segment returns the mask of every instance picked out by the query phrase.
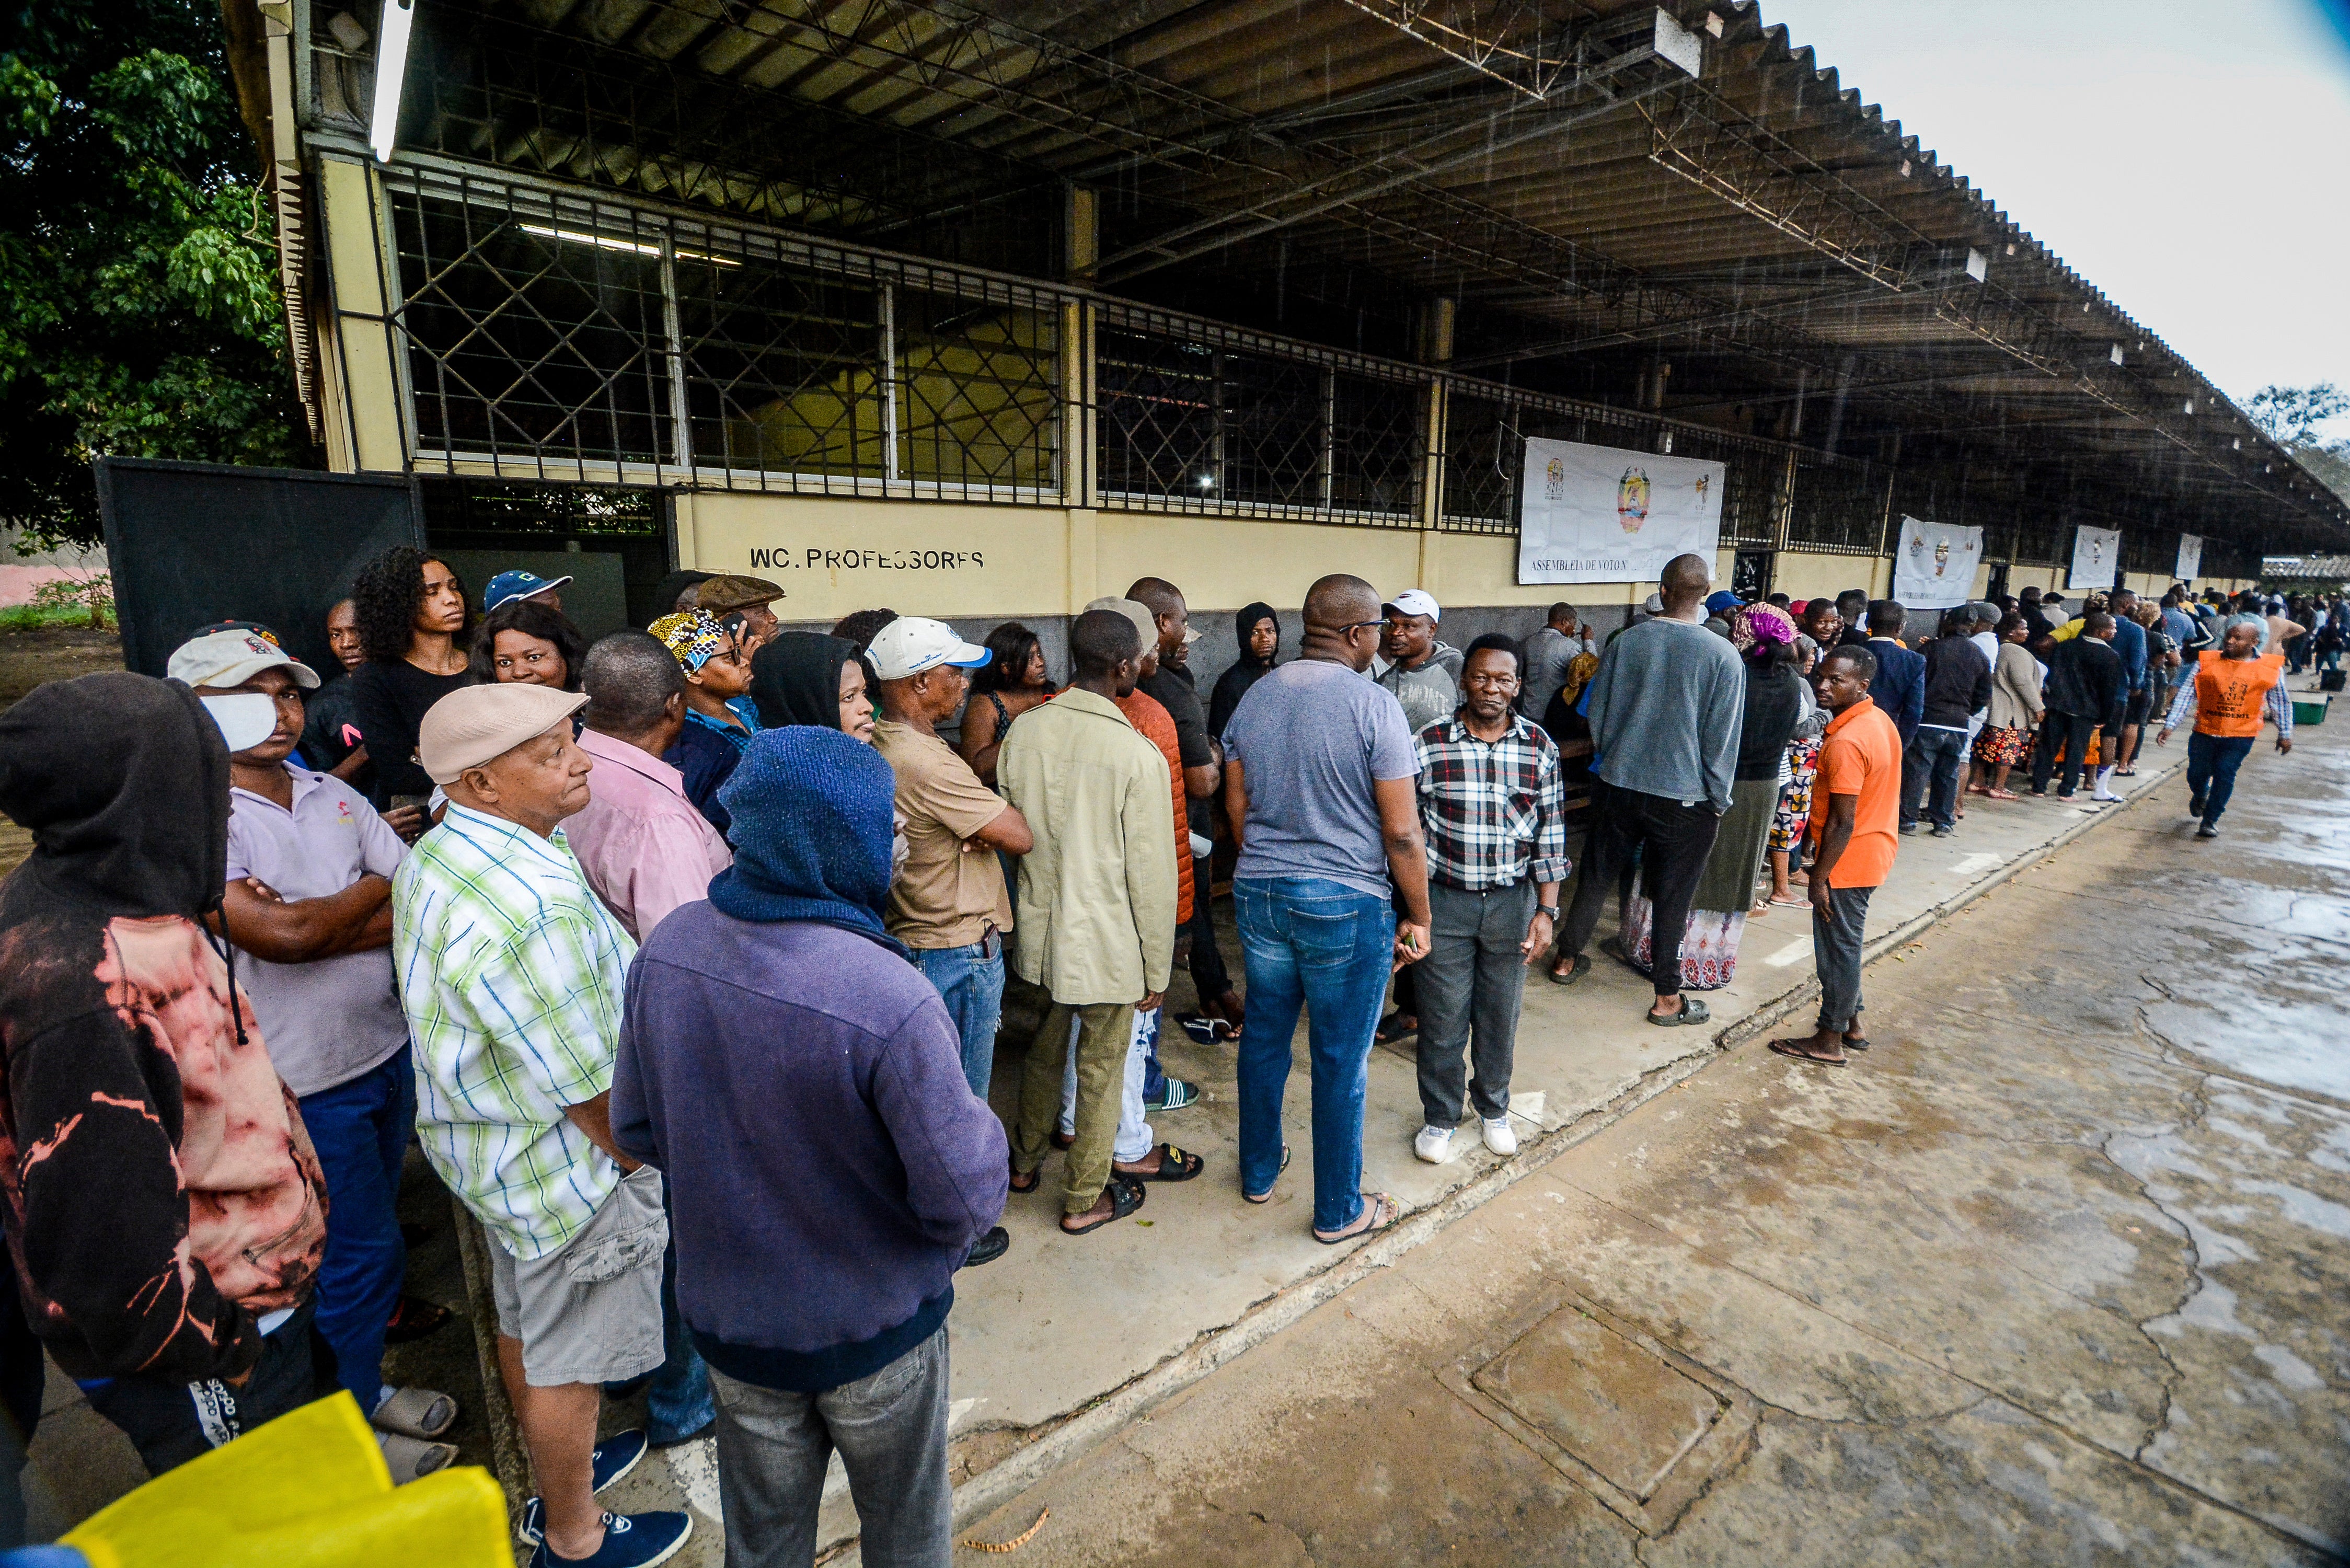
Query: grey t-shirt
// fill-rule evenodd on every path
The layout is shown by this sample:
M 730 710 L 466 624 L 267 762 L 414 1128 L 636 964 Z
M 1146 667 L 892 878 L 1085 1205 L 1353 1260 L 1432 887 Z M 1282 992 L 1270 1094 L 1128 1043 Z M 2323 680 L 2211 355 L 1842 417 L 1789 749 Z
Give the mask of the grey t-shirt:
M 1236 709 L 1222 737 L 1228 758 L 1241 762 L 1249 804 L 1235 878 L 1320 877 L 1384 898 L 1390 889 L 1373 782 L 1417 777 L 1419 769 L 1412 734 L 1395 695 L 1340 663 L 1302 658 L 1275 669 L 1253 683 Z

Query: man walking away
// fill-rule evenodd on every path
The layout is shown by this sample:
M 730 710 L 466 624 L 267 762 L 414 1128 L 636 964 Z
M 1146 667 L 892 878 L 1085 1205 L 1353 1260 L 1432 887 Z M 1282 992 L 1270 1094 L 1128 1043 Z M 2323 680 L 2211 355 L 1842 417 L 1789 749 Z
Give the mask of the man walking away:
M 2104 727 L 2108 753 L 2118 739 L 2118 722 L 2126 692 L 2126 676 L 2120 659 L 2111 646 L 2116 626 L 2110 614 L 2100 610 L 2085 617 L 2083 634 L 2058 643 L 2051 658 L 2044 691 L 2046 715 L 2033 761 L 2033 795 L 2044 797 L 2054 765 L 2054 750 L 2061 744 L 2066 755 L 2056 798 L 2072 799 L 2083 769 L 2090 737 Z
M 674 1511 L 619 1517 L 598 1510 L 592 1494 L 629 1471 L 647 1449 L 642 1430 L 596 1441 L 601 1385 L 651 1374 L 663 1361 L 660 1287 L 667 1234 L 660 1174 L 623 1153 L 611 1137 L 608 1105 L 627 967 L 636 946 L 588 886 L 560 827 L 587 803 L 591 759 L 573 742 L 570 717 L 588 699 L 539 684 L 506 683 L 461 689 L 435 703 L 419 728 L 421 766 L 450 797 L 445 817 L 402 864 L 393 884 L 393 950 L 416 1053 L 419 1137 L 431 1164 L 486 1231 L 501 1369 L 543 1495 L 525 1501 L 523 1532 L 538 1544 L 533 1568 L 569 1562 L 639 1568 L 668 1560 L 691 1535 L 690 1516 Z
M 1419 965 L 1421 1018 L 1416 1053 L 1424 1125 L 1414 1144 L 1415 1155 L 1428 1163 L 1442 1163 L 1463 1116 L 1462 1053 L 1473 1044 L 1474 1076 L 1466 1085 L 1490 1152 L 1507 1158 L 1518 1150 L 1509 1116 L 1509 1089 L 1526 969 L 1549 950 L 1558 915 L 1558 890 L 1565 877 L 1564 790 L 1557 748 L 1546 733 L 1516 711 L 1519 658 L 1510 639 L 1489 634 L 1472 642 L 1464 659 L 1462 707 L 1453 718 L 1428 727 L 1418 735 L 1419 795 L 1428 849 L 1431 948 Z
M 1566 682 L 1569 666 L 1575 655 L 1593 650 L 1591 639 L 1583 634 L 1578 613 L 1571 603 L 1560 601 L 1548 607 L 1545 625 L 1526 639 L 1522 649 L 1523 677 L 1518 710 L 1540 724 L 1551 701 Z
M 1923 804 L 1935 837 L 1954 834 L 1960 774 L 1966 757 L 1971 715 L 1990 702 L 1992 682 L 1991 665 L 1962 626 L 1972 626 L 1970 610 L 1953 611 L 1949 631 L 1925 645 L 1920 721 L 1903 751 L 1898 831 L 1914 833 Z
M 201 700 L 182 685 L 118 671 L 42 684 L 0 716 L 0 812 L 33 835 L 31 854 L 0 886 L 0 1111 L 10 1154 L 0 1165 L 16 1282 L 36 1334 L 99 1414 L 129 1436 L 151 1474 L 161 1474 L 333 1389 L 335 1357 L 312 1329 L 312 1290 L 325 1244 L 325 1180 L 293 1097 L 272 1066 L 265 1036 L 231 968 L 198 922 L 224 896 L 232 753 L 261 742 L 275 723 L 268 700 L 251 694 Z
M 2191 680 L 2182 680 L 2156 742 L 2163 746 L 2191 706 L 2197 722 L 2189 742 L 2189 814 L 2200 817 L 2198 838 L 2218 837 L 2218 825 L 2231 796 L 2236 774 L 2257 738 L 2263 712 L 2277 724 L 2277 749 L 2281 755 L 2292 751 L 2293 709 L 2282 683 L 2283 655 L 2276 650 L 2262 655 L 2261 626 L 2256 621 L 2243 620 L 2229 626 L 2220 651 L 2199 654 Z
M 995 851 L 1023 856 L 1032 847 L 1029 829 L 1020 813 L 986 786 L 935 729 L 960 711 L 969 688 L 967 670 L 989 661 L 988 649 L 965 642 L 944 622 L 902 616 L 879 629 L 867 652 L 880 683 L 874 743 L 897 778 L 896 810 L 905 820 L 907 856 L 892 886 L 888 923 L 890 933 L 914 951 L 916 964 L 938 989 L 961 1033 L 965 1076 L 973 1095 L 984 1101 L 989 1094 L 1003 987 L 1003 939 L 1014 924 L 1003 868 Z
M 1847 637 L 1838 646 L 1866 646 L 1877 662 L 1877 677 L 1872 685 L 1872 702 L 1894 722 L 1906 748 L 1913 736 L 1922 715 L 1926 659 L 1899 639 L 1908 624 L 1906 607 L 1887 598 L 1867 606 L 1869 634 L 1858 642 Z
M 1056 1121 L 1072 1019 L 1077 1022 L 1077 1096 L 1062 1196 L 1064 1233 L 1081 1236 L 1133 1213 L 1144 1202 L 1141 1185 L 1111 1171 L 1123 1069 L 1132 1043 L 1135 1015 L 1160 1006 L 1171 968 L 1177 907 L 1176 866 L 1166 760 L 1118 708 L 1117 696 L 1134 688 L 1143 647 L 1134 621 L 1116 611 L 1088 610 L 1071 629 L 1072 683 L 1059 697 L 1016 721 L 999 754 L 998 778 L 1035 836 L 1020 872 L 1020 901 L 1028 923 L 1017 951 L 1021 976 L 1048 991 L 1053 1002 L 1029 1046 L 1011 1153 L 1012 1191 L 1035 1191 Z
M 1711 568 L 1700 555 L 1683 555 L 1668 563 L 1660 578 L 1661 614 L 1616 637 L 1592 679 L 1588 709 L 1597 755 L 1589 846 L 1551 975 L 1561 983 L 1575 984 L 1590 971 L 1586 949 L 1606 901 L 1637 851 L 1642 856 L 1642 878 L 1653 904 L 1652 1023 L 1664 1026 L 1701 1024 L 1711 1017 L 1704 1002 L 1681 996 L 1679 951 L 1690 899 L 1731 796 L 1744 709 L 1745 672 L 1730 641 L 1706 631 L 1700 623 Z
M 630 972 L 611 1106 L 615 1142 L 667 1174 L 676 1222 L 680 1308 L 712 1372 L 728 1563 L 763 1567 L 812 1563 L 827 1459 L 839 1450 L 858 1515 L 864 1562 L 944 1566 L 950 1555 L 948 1319 L 954 1272 L 1004 1207 L 1005 1142 L 1001 1125 L 963 1079 L 959 1033 L 941 1000 L 883 928 L 891 860 L 893 774 L 871 750 L 838 730 L 794 725 L 755 736 L 724 790 L 739 857 L 702 901 L 684 906 L 652 933 Z
M 455 1401 L 428 1389 L 393 1390 L 381 1377 L 387 1331 L 400 1303 L 407 1256 L 397 1210 L 402 1162 L 414 1118 L 414 1077 L 390 949 L 391 879 L 407 847 L 354 786 L 288 763 L 305 724 L 303 689 L 317 687 L 317 676 L 261 632 L 230 631 L 198 637 L 173 652 L 168 670 L 203 696 L 246 692 L 267 701 L 274 722 L 265 740 L 230 755 L 231 805 L 221 927 L 246 961 L 238 967 L 273 1064 L 296 1095 L 328 1186 L 327 1243 L 317 1279 L 317 1328 L 334 1351 L 340 1379 L 376 1427 L 396 1482 L 415 1479 L 455 1460 L 457 1449 L 437 1440 L 457 1419 Z M 447 1310 L 418 1303 L 445 1322 Z
M 1833 715 L 1821 752 L 1809 826 L 1816 855 L 1809 884 L 1815 961 L 1823 993 L 1816 1029 L 1812 1036 L 1773 1039 L 1769 1048 L 1776 1054 L 1827 1064 L 1846 1064 L 1849 1050 L 1866 1050 L 1869 1044 L 1862 1026 L 1861 962 L 1868 903 L 1891 869 L 1897 853 L 1900 753 L 1898 731 L 1868 697 L 1873 659 L 1867 649 L 1838 648 L 1823 656 L 1814 674 L 1820 704 Z
M 1314 1235 L 1331 1245 L 1389 1227 L 1401 1212 L 1391 1196 L 1360 1192 L 1362 1122 L 1368 1052 L 1389 971 L 1428 951 L 1427 864 L 1414 788 L 1419 761 L 1393 693 L 1362 680 L 1383 624 L 1376 594 L 1362 579 L 1336 574 L 1318 580 L 1305 597 L 1301 657 L 1263 677 L 1242 701 L 1226 732 L 1225 808 L 1240 848 L 1232 883 L 1247 971 L 1249 1009 L 1237 1059 L 1242 1192 L 1249 1202 L 1270 1202 L 1288 1152 L 1282 1142 L 1282 1108 L 1299 1010 L 1308 1011 L 1315 1178 Z
M 1459 702 L 1458 682 L 1461 663 L 1461 655 L 1435 638 L 1441 613 L 1436 599 L 1421 589 L 1406 590 L 1380 607 L 1386 620 L 1379 656 L 1372 665 L 1373 679 L 1396 695 L 1413 732 L 1451 715 Z

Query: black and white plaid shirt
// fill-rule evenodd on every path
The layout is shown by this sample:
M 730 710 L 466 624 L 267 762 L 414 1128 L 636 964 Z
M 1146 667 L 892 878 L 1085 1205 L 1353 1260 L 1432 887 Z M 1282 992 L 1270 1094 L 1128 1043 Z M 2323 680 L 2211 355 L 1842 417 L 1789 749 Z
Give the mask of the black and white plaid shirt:
M 1548 734 L 1521 715 L 1513 714 L 1510 731 L 1496 742 L 1475 738 L 1457 714 L 1424 728 L 1415 740 L 1421 768 L 1418 784 L 1431 881 L 1474 893 L 1515 885 L 1530 877 L 1536 882 L 1563 882 L 1568 874 L 1560 754 Z

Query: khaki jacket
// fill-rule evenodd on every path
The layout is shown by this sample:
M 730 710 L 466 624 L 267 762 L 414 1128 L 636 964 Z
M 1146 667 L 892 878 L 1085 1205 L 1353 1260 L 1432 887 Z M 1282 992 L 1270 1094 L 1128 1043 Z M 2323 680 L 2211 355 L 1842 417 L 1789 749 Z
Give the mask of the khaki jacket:
M 1073 688 L 1014 721 L 998 755 L 998 783 L 1033 830 L 1035 846 L 1019 867 L 1017 969 L 1023 979 L 1044 987 L 1065 1006 L 1129 1003 L 1167 988 L 1176 931 L 1177 877 L 1166 757 L 1107 698 Z

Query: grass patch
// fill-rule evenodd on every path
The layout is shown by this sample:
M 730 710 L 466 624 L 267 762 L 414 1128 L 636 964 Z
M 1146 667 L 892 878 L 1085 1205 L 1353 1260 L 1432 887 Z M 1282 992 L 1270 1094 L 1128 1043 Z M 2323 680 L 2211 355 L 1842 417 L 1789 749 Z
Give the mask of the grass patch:
M 26 604 L 0 607 L 0 630 L 19 631 L 38 629 L 54 627 L 88 628 L 90 618 L 88 609 L 80 606 L 48 606 Z

